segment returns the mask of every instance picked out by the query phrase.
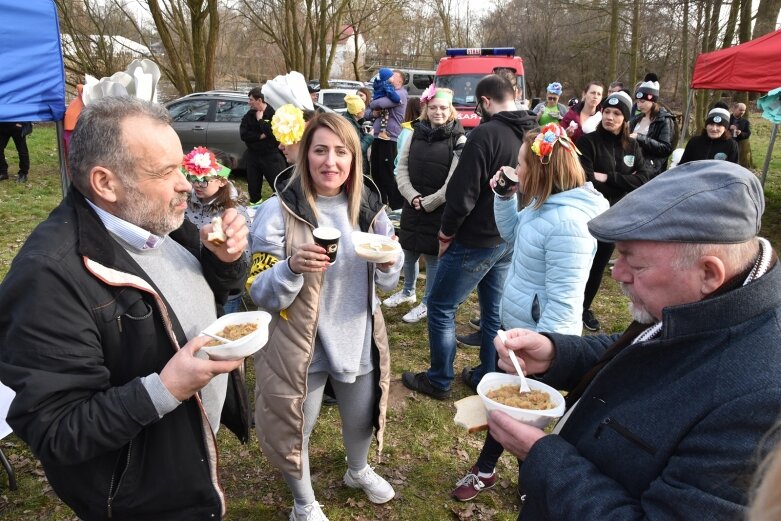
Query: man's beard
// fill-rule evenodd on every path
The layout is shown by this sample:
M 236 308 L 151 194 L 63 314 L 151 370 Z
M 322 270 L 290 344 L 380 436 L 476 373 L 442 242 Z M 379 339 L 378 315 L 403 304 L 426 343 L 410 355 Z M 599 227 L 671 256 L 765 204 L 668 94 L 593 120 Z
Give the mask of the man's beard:
M 631 313 L 634 320 L 642 324 L 653 324 L 659 321 L 654 317 L 643 307 L 633 301 L 632 296 L 624 282 L 619 283 L 622 293 L 630 299 L 629 306 L 630 313 Z
M 117 206 L 117 216 L 157 236 L 162 237 L 179 228 L 184 220 L 184 212 L 179 213 L 176 207 L 186 200 L 187 196 L 184 194 L 170 201 L 167 208 L 162 208 L 153 202 L 133 186 L 126 186 L 127 199 Z

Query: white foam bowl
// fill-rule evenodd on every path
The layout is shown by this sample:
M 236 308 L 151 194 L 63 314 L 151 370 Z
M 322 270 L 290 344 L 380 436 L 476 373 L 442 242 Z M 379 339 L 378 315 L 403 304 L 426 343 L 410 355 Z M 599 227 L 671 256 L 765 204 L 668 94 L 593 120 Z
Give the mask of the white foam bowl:
M 530 389 L 547 392 L 550 396 L 554 407 L 546 410 L 535 410 L 512 407 L 497 402 L 485 396 L 488 392 L 506 385 L 513 385 L 519 388 L 521 379 L 518 375 L 493 372 L 485 374 L 477 386 L 477 393 L 482 399 L 488 413 L 494 410 L 502 411 L 522 423 L 542 429 L 546 427 L 550 422 L 559 418 L 564 414 L 565 408 L 564 398 L 559 391 L 541 382 L 527 378 Z
M 245 336 L 231 342 L 209 347 L 202 347 L 201 351 L 205 352 L 212 360 L 237 360 L 252 355 L 264 346 L 268 339 L 268 327 L 271 320 L 271 315 L 264 311 L 253 311 L 225 314 L 202 331 L 217 335 L 227 326 L 249 323 L 254 323 L 258 326 L 256 330 Z
M 401 251 L 401 247 L 399 243 L 384 235 L 374 234 L 355 231 L 352 234 L 352 240 L 356 253 L 359 257 L 372 262 L 379 263 L 385 263 L 395 261 Z M 385 251 L 375 249 L 371 247 L 366 247 L 369 245 L 377 245 L 378 247 L 393 248 Z

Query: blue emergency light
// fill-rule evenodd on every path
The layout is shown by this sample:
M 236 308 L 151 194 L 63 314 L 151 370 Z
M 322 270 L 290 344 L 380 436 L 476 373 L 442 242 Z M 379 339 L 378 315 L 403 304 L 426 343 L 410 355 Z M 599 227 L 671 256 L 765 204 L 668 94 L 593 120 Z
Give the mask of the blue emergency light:
M 500 47 L 498 48 L 454 48 L 446 49 L 446 56 L 452 57 L 459 56 L 515 56 L 515 48 L 511 47 Z

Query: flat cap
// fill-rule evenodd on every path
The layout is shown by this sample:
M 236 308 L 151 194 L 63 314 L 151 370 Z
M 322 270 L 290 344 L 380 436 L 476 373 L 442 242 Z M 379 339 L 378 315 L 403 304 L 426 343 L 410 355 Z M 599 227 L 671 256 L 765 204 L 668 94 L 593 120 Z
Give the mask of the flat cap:
M 759 233 L 765 204 L 762 186 L 755 175 L 741 166 L 730 162 L 717 160 L 706 160 L 687 163 L 667 171 L 630 193 L 605 212 L 590 221 L 587 226 L 593 236 L 602 242 L 633 241 L 650 241 L 700 243 L 741 243 L 749 240 Z

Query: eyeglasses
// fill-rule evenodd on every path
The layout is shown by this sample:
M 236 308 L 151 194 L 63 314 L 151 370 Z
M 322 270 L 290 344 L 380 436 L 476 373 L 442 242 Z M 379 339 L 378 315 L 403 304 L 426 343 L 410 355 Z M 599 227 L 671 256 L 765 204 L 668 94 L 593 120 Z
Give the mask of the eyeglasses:
M 196 176 L 187 174 L 186 177 L 188 181 L 195 187 L 206 187 L 213 180 L 217 177 L 208 177 L 200 178 Z
M 483 105 L 482 98 L 478 99 L 478 100 L 474 110 L 474 112 L 478 117 L 483 118 L 484 116 L 484 110 Z
M 554 96 L 548 96 L 547 99 L 549 101 L 556 101 L 558 98 Z

